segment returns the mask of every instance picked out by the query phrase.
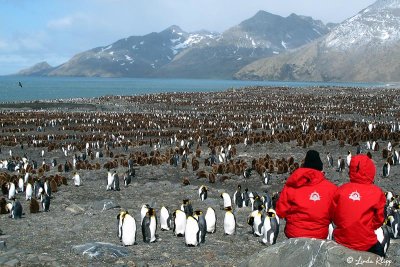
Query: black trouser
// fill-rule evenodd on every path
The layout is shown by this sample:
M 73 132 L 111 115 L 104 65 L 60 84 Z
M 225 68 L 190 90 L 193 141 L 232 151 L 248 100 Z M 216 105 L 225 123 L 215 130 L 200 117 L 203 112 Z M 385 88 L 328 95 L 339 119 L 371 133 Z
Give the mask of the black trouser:
M 382 257 L 385 257 L 384 247 L 382 245 L 379 241 L 377 243 L 368 250 L 368 252 L 371 252 L 378 255 Z

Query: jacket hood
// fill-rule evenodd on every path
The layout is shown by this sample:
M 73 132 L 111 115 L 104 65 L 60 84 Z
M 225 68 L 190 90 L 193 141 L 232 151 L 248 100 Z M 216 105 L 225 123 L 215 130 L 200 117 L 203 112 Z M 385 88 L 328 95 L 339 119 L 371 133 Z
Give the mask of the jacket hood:
M 349 171 L 350 181 L 356 183 L 366 184 L 370 184 L 374 183 L 374 179 L 376 172 L 376 168 L 374 163 L 368 156 L 360 154 L 356 156 L 352 157 L 350 164 Z
M 304 168 L 304 167 L 296 170 L 288 179 L 286 183 L 287 186 L 291 187 L 296 188 L 304 186 L 313 185 L 317 184 L 324 180 L 325 178 L 324 174 L 320 171 L 310 168 Z

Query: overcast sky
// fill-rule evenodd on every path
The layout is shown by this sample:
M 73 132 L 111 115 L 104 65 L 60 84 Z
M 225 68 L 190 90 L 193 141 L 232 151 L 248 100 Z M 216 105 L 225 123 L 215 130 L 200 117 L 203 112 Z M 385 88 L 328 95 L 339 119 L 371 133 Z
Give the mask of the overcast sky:
M 246 19 L 254 15 L 257 11 L 262 10 L 285 17 L 292 13 L 309 16 L 321 20 L 325 23 L 332 22 L 338 23 L 354 15 L 374 2 L 374 0 L 225 0 L 79 0 L 0 0 L 0 75 L 16 73 L 20 70 L 31 66 L 41 61 L 45 61 L 54 66 L 64 63 L 75 54 L 99 46 L 104 46 L 123 38 L 135 35 L 142 35 L 152 32 L 159 32 L 172 25 L 177 25 L 188 32 L 204 29 L 212 31 L 222 32 Z

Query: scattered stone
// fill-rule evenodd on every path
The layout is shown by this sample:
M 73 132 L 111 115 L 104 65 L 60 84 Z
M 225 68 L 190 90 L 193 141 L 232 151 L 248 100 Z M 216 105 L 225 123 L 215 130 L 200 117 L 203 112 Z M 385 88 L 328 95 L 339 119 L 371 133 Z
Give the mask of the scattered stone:
M 71 251 L 76 254 L 78 255 L 82 255 L 90 259 L 97 258 L 95 259 L 104 258 L 116 258 L 125 257 L 129 255 L 129 251 L 128 249 L 124 247 L 118 246 L 114 244 L 102 242 L 95 242 L 91 243 L 87 243 L 82 245 L 78 245 L 72 246 Z
M 17 259 L 12 259 L 12 260 L 5 262 L 3 266 L 8 266 L 6 267 L 10 266 L 14 267 L 15 266 L 20 266 L 20 261 Z
M 80 214 L 84 212 L 86 210 L 80 206 L 76 204 L 73 204 L 71 205 L 67 207 L 66 206 L 66 211 L 68 211 L 74 214 Z
M 120 208 L 120 205 L 116 204 L 113 200 L 107 199 L 103 200 L 102 200 L 94 202 L 91 206 L 91 208 L 95 210 L 104 211 L 116 208 Z
M 5 250 L 6 248 L 6 241 L 2 240 L 0 242 L 0 250 Z

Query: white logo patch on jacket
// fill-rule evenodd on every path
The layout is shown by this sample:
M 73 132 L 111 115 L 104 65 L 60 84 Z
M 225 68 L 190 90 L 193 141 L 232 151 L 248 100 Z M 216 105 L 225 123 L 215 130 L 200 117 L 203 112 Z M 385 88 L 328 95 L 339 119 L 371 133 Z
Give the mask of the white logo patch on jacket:
M 360 201 L 361 199 L 361 195 L 356 191 L 354 192 L 353 192 L 349 195 L 349 199 L 352 199 L 354 201 Z
M 319 193 L 315 191 L 312 193 L 311 194 L 309 199 L 315 202 L 318 201 L 322 200 L 320 198 L 320 197 Z

